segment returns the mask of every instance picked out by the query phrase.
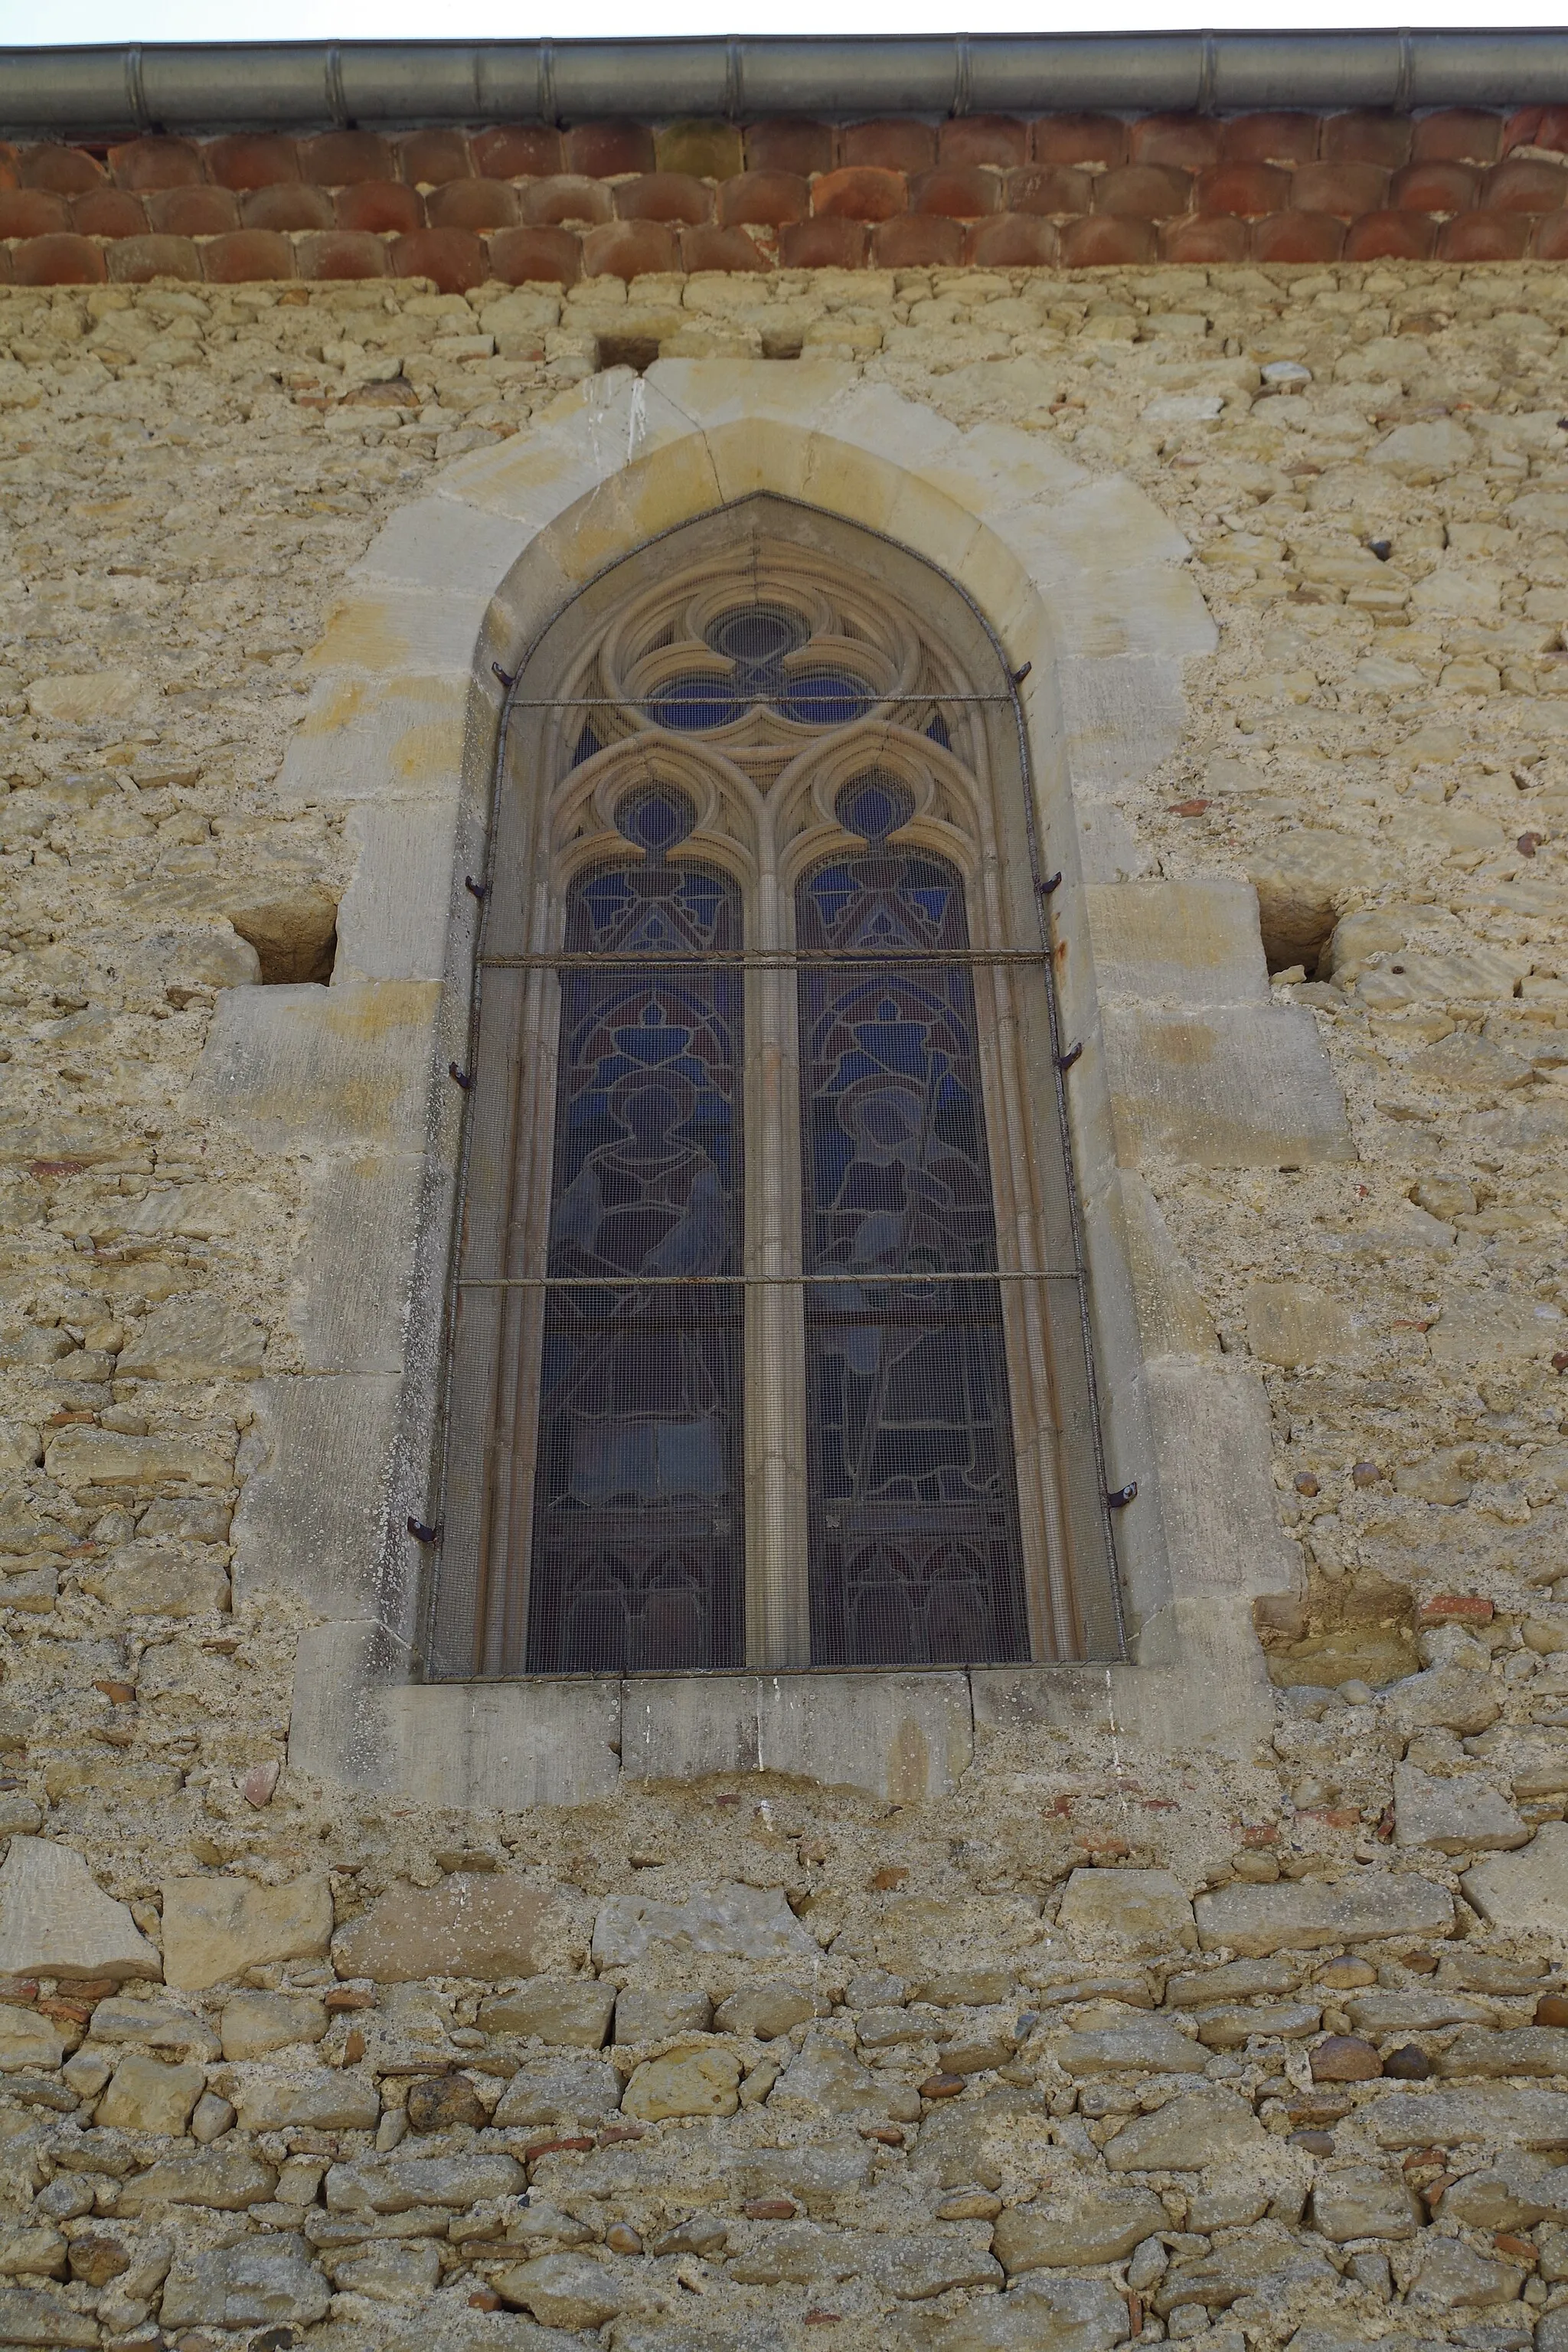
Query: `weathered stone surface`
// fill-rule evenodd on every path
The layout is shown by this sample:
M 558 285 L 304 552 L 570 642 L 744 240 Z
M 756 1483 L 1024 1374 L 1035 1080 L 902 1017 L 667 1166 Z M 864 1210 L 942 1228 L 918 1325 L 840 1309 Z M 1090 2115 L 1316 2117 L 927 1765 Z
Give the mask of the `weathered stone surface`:
M 333 1949 L 340 1974 L 386 1982 L 407 1981 L 434 1975 L 491 1979 L 531 1976 L 537 1968 L 541 1931 L 555 1900 L 548 1890 L 525 1885 L 505 1873 L 458 1872 L 428 1889 L 399 1884 L 341 1932 Z
M 556 2122 L 565 2116 L 587 2120 L 614 2114 L 621 2105 L 622 2079 L 609 2061 L 589 2056 L 573 2057 L 541 2057 L 525 2061 L 513 2076 L 495 2113 L 495 2122 L 502 2126 Z
M 1351 1996 L 1342 2002 L 1356 2032 L 1365 2034 L 1432 2032 L 1452 2024 L 1489 2022 L 1490 2011 L 1481 2003 L 1462 1993 L 1451 1991 L 1427 1991 L 1416 1986 L 1391 1990 L 1369 1990 Z
M 12 2073 L 32 2070 L 51 2071 L 59 2065 L 64 2054 L 64 2039 L 51 2021 L 30 2009 L 0 2004 L 0 2072 Z
M 1201 2074 L 1208 2063 L 1208 2053 L 1199 2042 L 1163 2018 L 1149 2018 L 1107 2029 L 1067 2034 L 1052 2043 L 1052 2053 L 1067 2073 L 1079 2078 L 1132 2072 Z
M 1071 1874 L 1063 1893 L 1059 1918 L 1062 1927 L 1079 1930 L 1093 1948 L 1130 1954 L 1160 1953 L 1196 1943 L 1192 1905 L 1179 1882 L 1163 1869 L 1078 1869 Z
M 159 2315 L 165 2329 L 207 2326 L 232 2328 L 286 2325 L 310 2326 L 325 2316 L 331 2300 L 328 2284 L 311 2261 L 302 2237 L 279 2234 L 175 2262 L 165 2284 Z
M 676 2116 L 726 2116 L 736 2112 L 739 2103 L 740 2063 L 731 2052 L 710 2049 L 676 2051 L 636 2068 L 620 2103 L 626 2114 L 650 2123 Z
M 369 2155 L 331 2166 L 324 2181 L 328 2210 L 340 2213 L 398 2213 L 429 2206 L 460 2210 L 482 2201 L 517 2196 L 527 2185 L 522 2167 L 509 2154 L 489 2150 L 458 2156 Z
M 14 1835 L 0 1870 L 0 1974 L 21 1978 L 43 1974 L 73 1980 L 98 1978 L 157 1979 L 163 1972 L 158 1953 L 136 1928 L 127 1907 L 104 1894 L 78 1853 L 47 1839 Z
M 1469 1751 L 1508 1780 L 1516 1801 L 1568 1792 L 1568 1739 L 1560 1733 L 1527 1731 L 1500 1722 L 1469 1742 Z
M 1044 2278 L 1037 2272 L 1002 2296 L 978 2299 L 936 2332 L 921 2339 L 935 2352 L 1104 2352 L 1125 2340 L 1131 2331 L 1127 2303 L 1109 2281 Z
M 1434 2236 L 1426 2242 L 1406 2298 L 1412 2306 L 1446 2309 L 1486 2306 L 1515 2300 L 1525 2275 L 1521 2267 L 1486 2257 L 1457 2239 Z
M 1517 1848 L 1530 1841 L 1530 1828 L 1484 1772 L 1439 1778 L 1405 1762 L 1396 1767 L 1394 1775 L 1395 1841 L 1400 1849 L 1429 1847 L 1450 1853 Z
M 538 1977 L 512 1991 L 481 2002 L 478 2024 L 487 2033 L 536 2038 L 551 2045 L 599 2049 L 606 2040 L 616 1999 L 615 1987 L 590 1977 L 563 1979 Z
M 1412 2238 L 1420 2231 L 1426 2218 L 1420 2202 L 1402 2180 L 1369 2166 L 1354 2165 L 1320 2173 L 1313 2188 L 1310 2207 L 1311 2224 L 1324 2236 L 1338 2242 L 1362 2237 Z
M 65 2272 L 68 2242 L 60 2231 L 51 2227 L 12 2226 L 0 2229 L 0 2275 L 10 2277 L 62 2277 Z
M 322 2002 L 314 1996 L 258 1992 L 235 1994 L 225 2005 L 221 2019 L 222 2053 L 232 2061 L 253 2060 L 291 2044 L 318 2042 L 324 2037 L 329 2021 Z
M 376 2303 L 395 2304 L 423 2300 L 438 2285 L 441 2273 L 440 2256 L 435 2245 L 426 2243 L 367 2244 L 336 2257 L 328 2257 L 326 2267 L 332 2284 L 341 2292 L 360 2295 Z
M 923 2301 L 954 2288 L 1001 2286 L 1004 2272 L 989 2251 L 990 2231 L 984 2225 L 958 2223 L 899 2233 L 892 2239 L 868 2234 L 861 2240 L 860 2268 L 885 2291 L 901 2301 Z
M 47 1475 L 68 1487 L 88 1484 L 155 1487 L 180 1479 L 199 1486 L 227 1487 L 234 1482 L 233 1447 L 178 1436 L 122 1434 L 100 1428 L 71 1427 L 54 1438 L 46 1449 L 45 1465 Z
M 121 2184 L 116 2210 L 119 2214 L 132 2219 L 165 2206 L 198 2205 L 224 2211 L 240 2211 L 272 2198 L 278 2179 L 276 2168 L 259 2158 L 247 2145 L 220 2145 L 173 2154 Z
M 1319 2001 L 1264 2002 L 1202 2011 L 1197 2017 L 1199 2041 L 1206 2051 L 1223 2051 L 1239 2048 L 1255 2036 L 1297 2039 L 1317 2031 L 1322 2011 Z
M 1291 1994 L 1295 1991 L 1301 1973 L 1300 1966 L 1286 1959 L 1268 1958 L 1234 1960 L 1204 1969 L 1173 1975 L 1165 1979 L 1164 2005 L 1178 2009 L 1202 2009 L 1224 2003 L 1246 2002 L 1258 1996 Z
M 633 1987 L 622 1991 L 616 2001 L 614 2038 L 620 2044 L 643 2044 L 682 2034 L 707 2033 L 711 2022 L 711 2004 L 706 1993 L 698 1990 L 661 1990 Z
M 1555 2076 L 1568 2074 L 1568 2029 L 1533 2026 L 1500 2031 L 1475 2028 L 1460 2032 L 1449 2045 L 1436 2054 L 1436 2073 L 1458 2077 Z
M 259 1370 L 265 1351 L 266 1326 L 230 1306 L 217 1292 L 205 1290 L 172 1297 L 145 1318 L 116 1363 L 117 1377 L 196 1382 L 220 1376 L 243 1377 Z
M 917 2119 L 921 2110 L 918 2093 L 862 2064 L 849 2052 L 826 2040 L 809 2041 L 784 2072 L 771 2095 L 770 2105 L 777 2109 L 803 2108 L 815 2113 L 866 2115 L 889 2120 L 909 2121 Z
M 1443 1888 L 1414 1876 L 1365 1873 L 1358 1877 L 1335 1882 L 1306 1881 L 1255 1885 L 1236 1882 L 1197 1898 L 1194 1907 L 1200 1940 L 1205 1949 L 1226 1947 L 1240 1955 L 1263 1956 L 1288 1949 L 1311 1950 L 1392 1936 L 1446 1937 L 1453 1931 L 1452 1900 Z
M 773 1981 L 756 1987 L 742 1988 L 729 1997 L 716 2011 L 714 2021 L 717 2031 L 767 2041 L 777 2039 L 816 2014 L 824 2013 L 829 2005 L 821 1998 L 788 1982 Z
M 0 2342 L 9 2346 L 81 2347 L 97 2346 L 100 2339 L 96 2321 L 43 2289 L 0 2286 Z
M 168 2063 L 153 2057 L 133 2053 L 121 2059 L 97 2110 L 97 2120 L 106 2127 L 175 2136 L 183 2135 L 194 2107 L 205 2086 L 204 2067 L 191 2063 Z
M 257 2075 L 241 2085 L 233 2095 L 244 2128 L 258 2132 L 275 2131 L 292 2126 L 323 2130 L 374 2129 L 380 2116 L 380 2101 L 374 2084 L 345 2069 L 294 2077 Z
M 330 1883 L 324 1876 L 305 1876 L 279 1886 L 262 1886 L 246 1878 L 214 1877 L 172 1879 L 164 1884 L 163 1910 L 165 1979 L 182 1990 L 201 1990 L 271 1961 L 325 1954 L 331 1936 L 332 1908 Z
M 815 1965 L 821 1958 L 816 1940 L 794 1916 L 781 1891 L 734 1885 L 696 1890 L 682 1905 L 663 1904 L 631 1895 L 614 1897 L 601 1908 L 594 1927 L 593 1954 L 600 1969 L 633 1967 L 658 1945 L 681 1952 L 713 1954 L 756 1961 L 798 1958 Z
M 619 2312 L 624 2296 L 611 2266 L 578 2253 L 565 2252 L 541 2256 L 497 2273 L 495 2284 L 505 2300 L 526 2309 L 543 2325 L 576 2330 L 601 2326 Z
M 1510 2142 L 1539 2148 L 1568 2146 L 1568 2094 L 1529 2088 L 1493 2087 L 1431 2092 L 1385 2093 L 1373 2109 L 1373 2130 L 1379 2146 L 1395 2150 L 1420 2145 L 1456 2146 L 1475 2142 L 1496 2144 Z
M 810 2221 L 777 2221 L 754 2225 L 749 2231 L 734 2233 L 737 2241 L 725 2263 L 726 2276 L 742 2285 L 805 2284 L 821 2276 L 853 2276 L 861 2267 L 858 2244 L 850 2233 Z
M 1444 2191 L 1439 2216 L 1476 2230 L 1510 2231 L 1532 2227 L 1544 2220 L 1561 2221 L 1568 2212 L 1568 2168 L 1551 2164 L 1519 2148 L 1505 2151 L 1491 2167 L 1465 2174 Z
M 1339 2274 L 1325 2254 L 1310 2242 L 1295 2240 L 1276 2223 L 1215 2249 L 1212 2253 L 1173 2264 L 1152 2301 L 1162 2316 L 1195 2304 L 1212 2310 L 1226 2308 L 1242 2296 L 1258 2296 L 1277 2307 L 1290 2292 L 1305 2288 L 1321 2293 L 1331 2291 Z
M 1391 1685 L 1384 1695 L 1392 1723 L 1406 1736 L 1425 1728 L 1447 1728 L 1460 1734 L 1478 1734 L 1487 1729 L 1502 1711 L 1502 1687 L 1489 1675 L 1461 1667 L 1438 1666 Z
M 78 1570 L 78 1580 L 83 1589 L 108 1605 L 130 1614 L 182 1617 L 228 1611 L 231 1589 L 226 1570 L 205 1546 L 136 1542 L 118 1548 L 103 1560 Z
M 1568 1934 L 1568 1823 L 1545 1822 L 1537 1831 L 1530 1844 L 1518 1853 L 1482 1863 L 1465 1874 L 1463 1884 L 1467 1897 L 1484 1918 L 1509 1934 Z
M 1148 2190 L 1086 2183 L 1080 2194 L 1055 2191 L 1046 2202 L 1008 2207 L 997 2220 L 994 2236 L 994 2250 L 1010 2276 L 1045 2267 L 1093 2265 L 1119 2261 L 1149 2236 L 1169 2227 L 1169 2218 L 1162 2202 Z
M 745 2199 L 786 2196 L 814 2213 L 832 2211 L 841 2201 L 851 2201 L 862 2192 L 872 2176 L 872 2148 L 867 2142 L 847 2132 L 839 2136 L 777 2148 L 733 2151 L 731 2173 L 736 2193 Z
M 1290 1369 L 1310 1364 L 1352 1362 L 1360 1353 L 1359 1338 L 1348 1311 L 1338 1299 L 1314 1286 L 1298 1282 L 1273 1281 L 1250 1284 L 1245 1295 L 1247 1346 L 1251 1355 L 1262 1361 Z
M 162 2000 L 110 1997 L 96 2003 L 91 2021 L 91 2040 L 96 2043 L 134 2043 L 148 2048 L 171 2051 L 209 2062 L 219 2056 L 219 2038 L 205 2017 L 173 2002 Z
M 37 681 L 27 691 L 27 706 L 32 715 L 66 725 L 94 724 L 133 718 L 142 711 L 148 697 L 147 680 L 137 669 L 121 667 L 75 674 L 63 672 Z
M 1151 2115 L 1136 2116 L 1116 2132 L 1105 2146 L 1105 2162 L 1112 2171 L 1177 2169 L 1196 2170 L 1225 2163 L 1267 2145 L 1268 2135 L 1249 2106 L 1233 2093 L 1219 2088 L 1184 2092 Z

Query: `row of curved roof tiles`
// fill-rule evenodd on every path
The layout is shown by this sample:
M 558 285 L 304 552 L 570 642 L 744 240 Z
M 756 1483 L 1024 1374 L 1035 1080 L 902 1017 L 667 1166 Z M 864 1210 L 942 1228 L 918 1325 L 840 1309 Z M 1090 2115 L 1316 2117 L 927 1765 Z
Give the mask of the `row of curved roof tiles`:
M 464 292 L 483 283 L 572 285 L 586 276 L 634 278 L 669 272 L 973 266 L 979 268 L 1106 268 L 1159 263 L 1302 265 L 1397 259 L 1477 263 L 1568 259 L 1568 208 L 1541 214 L 1494 208 L 1439 218 L 1426 213 L 1382 208 L 1347 219 L 1333 211 L 1283 210 L 1251 218 L 1226 212 L 1190 213 L 1164 221 L 1106 213 L 1062 221 L 1015 210 L 968 222 L 939 214 L 903 213 L 874 223 L 845 216 L 816 217 L 757 231 L 737 226 L 619 219 L 583 230 L 551 225 L 502 228 L 486 236 L 466 228 L 436 226 L 384 236 L 365 229 L 334 228 L 295 234 L 251 226 L 201 238 L 153 231 L 108 241 L 65 230 L 0 244 L 0 283 L 43 287 L 179 279 L 225 285 L 290 280 L 337 281 L 392 277 L 429 280 L 442 292 Z
M 1415 118 L 1383 112 L 1268 111 L 1219 120 L 1180 113 L 1135 118 L 1064 113 L 1037 118 L 968 117 L 936 124 L 915 120 L 877 120 L 845 125 L 777 118 L 742 126 L 704 120 L 656 126 L 616 121 L 568 129 L 494 123 L 468 131 L 432 128 L 391 137 L 354 129 L 306 137 L 241 133 L 202 141 L 153 136 L 100 147 L 47 142 L 0 148 L 0 185 L 75 197 L 109 187 L 138 195 L 205 186 L 242 195 L 287 184 L 338 189 L 376 182 L 434 189 L 473 178 L 508 182 L 571 174 L 599 180 L 667 173 L 721 183 L 752 172 L 811 178 L 858 166 L 916 176 L 940 166 L 1006 172 L 1026 164 L 1105 172 L 1131 163 L 1200 173 L 1224 164 L 1362 164 L 1394 172 L 1410 163 L 1491 165 L 1521 146 L 1568 151 L 1568 107 L 1531 107 L 1507 114 L 1486 109 L 1448 109 Z

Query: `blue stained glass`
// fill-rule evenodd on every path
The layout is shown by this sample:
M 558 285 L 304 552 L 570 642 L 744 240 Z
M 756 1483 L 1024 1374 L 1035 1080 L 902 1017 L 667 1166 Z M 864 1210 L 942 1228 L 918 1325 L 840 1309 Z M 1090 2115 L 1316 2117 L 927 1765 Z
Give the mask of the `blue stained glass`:
M 863 680 L 839 667 L 803 667 L 790 660 L 809 642 L 806 628 L 795 615 L 769 606 L 755 606 L 727 614 L 707 629 L 707 645 L 729 665 L 728 675 L 696 670 L 668 680 L 649 698 L 648 711 L 659 724 L 681 731 L 702 731 L 728 725 L 759 702 L 771 704 L 799 723 L 818 726 L 843 726 L 863 716 L 876 698 Z
M 801 948 L 906 957 L 895 966 L 806 965 L 799 980 L 807 1273 L 853 1277 L 808 1285 L 806 1307 L 811 1606 L 814 1663 L 862 1665 L 1023 1659 L 1028 1653 L 999 1286 L 942 1277 L 995 1269 L 995 1233 L 970 971 L 941 957 L 968 945 L 962 878 L 940 859 L 882 844 L 909 813 L 908 793 L 895 781 L 873 777 L 846 786 L 838 812 L 872 845 L 821 866 L 797 887 L 797 936 Z
M 647 787 L 621 804 L 616 821 L 649 852 L 644 861 L 603 868 L 574 884 L 567 904 L 566 949 L 637 957 L 637 962 L 564 971 L 548 1271 L 585 1284 L 549 1292 L 543 1346 L 528 1654 L 530 1671 L 611 1673 L 739 1664 L 742 1641 L 741 1311 L 739 1289 L 655 1286 L 637 1277 L 724 1274 L 739 1259 L 741 976 L 732 967 L 661 965 L 659 958 L 740 945 L 739 892 L 724 877 L 664 863 L 663 851 L 691 827 L 686 795 Z

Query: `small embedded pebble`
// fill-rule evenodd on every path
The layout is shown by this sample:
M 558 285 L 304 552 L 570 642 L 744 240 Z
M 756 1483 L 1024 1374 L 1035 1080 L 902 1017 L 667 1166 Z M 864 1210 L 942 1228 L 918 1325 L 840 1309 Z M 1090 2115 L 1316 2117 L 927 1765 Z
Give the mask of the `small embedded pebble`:
M 1538 2026 L 1560 2027 L 1568 2026 L 1568 1995 L 1559 1992 L 1548 1992 L 1541 1996 L 1535 2009 L 1533 2021 Z
M 638 2233 L 627 2224 L 616 2223 L 606 2231 L 605 2242 L 613 2252 L 625 2255 L 636 2255 L 643 2252 L 643 2242 Z
M 791 2220 L 796 2217 L 797 2208 L 791 2200 L 780 2197 L 752 2200 L 743 2204 L 742 2210 L 746 2218 L 755 2220 Z
M 1310 1472 L 1297 1473 L 1293 1481 L 1296 1493 L 1307 1497 L 1315 1497 L 1321 1491 L 1320 1480 Z
M 920 2094 L 923 2098 L 939 2100 L 953 2097 L 961 2094 L 965 2086 L 965 2077 L 940 2073 L 928 2078 L 918 2086 Z
M 1331 2157 L 1334 2152 L 1334 2141 L 1331 2132 L 1311 2128 L 1292 2131 L 1288 2137 L 1289 2144 L 1300 2147 L 1308 2154 L 1320 2158 Z
M 1383 2063 L 1383 2072 L 1385 2076 L 1406 2081 L 1425 2081 L 1431 2075 L 1432 2064 L 1426 2053 L 1415 2044 L 1405 2044 L 1385 2054 Z
M 1328 2036 L 1310 2053 L 1310 2067 L 1315 2082 L 1355 2082 L 1374 2079 L 1384 2071 L 1373 2045 L 1359 2037 L 1335 2034 Z
M 462 2074 L 418 2078 L 409 2085 L 405 2105 L 409 2127 L 416 2133 L 444 2130 L 459 2125 L 480 2127 L 489 2122 L 489 2114 L 471 2083 Z
M 1377 1980 L 1376 1969 L 1365 1960 L 1348 1952 L 1331 1958 L 1315 1971 L 1316 1981 L 1326 1988 L 1336 1990 L 1349 1990 L 1373 1986 Z
M 1351 1474 L 1352 1485 L 1359 1489 L 1368 1488 L 1377 1484 L 1382 1474 L 1375 1464 L 1364 1460 L 1353 1464 Z
M 994 2220 L 1003 2210 L 1000 2198 L 987 2191 L 976 2189 L 954 2196 L 937 2208 L 936 2218 L 944 2221 Z

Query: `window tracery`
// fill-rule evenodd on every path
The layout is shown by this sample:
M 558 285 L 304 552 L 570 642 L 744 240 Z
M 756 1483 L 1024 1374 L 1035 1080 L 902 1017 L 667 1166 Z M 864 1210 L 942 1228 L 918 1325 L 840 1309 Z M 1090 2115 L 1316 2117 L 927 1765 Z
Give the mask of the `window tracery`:
M 1075 1302 L 1049 1296 L 1075 1248 L 1054 1101 L 1050 1025 L 1011 685 L 965 609 L 921 609 L 922 568 L 848 527 L 761 499 L 622 563 L 544 638 L 517 690 L 485 932 L 474 1118 L 454 1330 L 444 1573 L 431 1635 L 434 1671 L 562 1673 L 994 1661 L 1080 1655 L 1104 1616 L 1082 1565 L 1098 1555 L 1086 1369 Z

